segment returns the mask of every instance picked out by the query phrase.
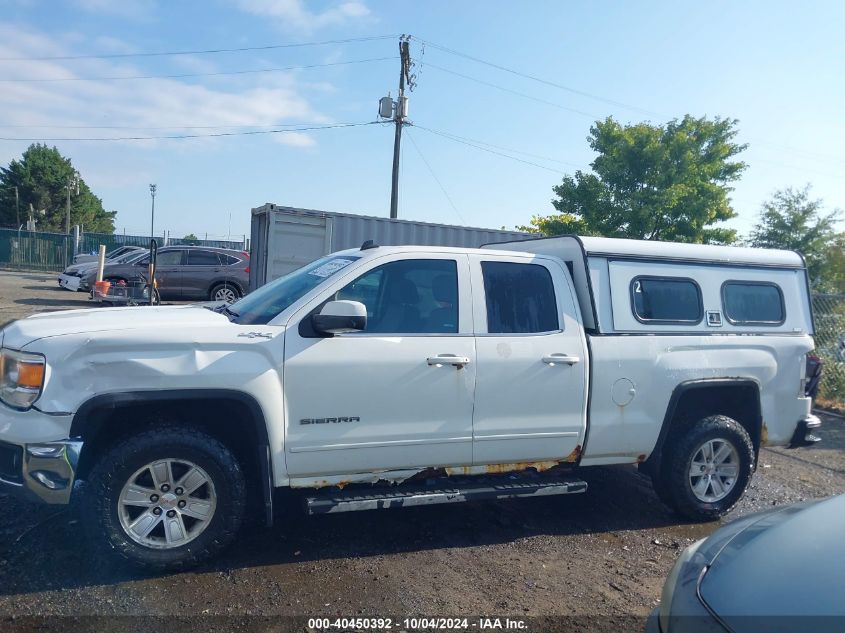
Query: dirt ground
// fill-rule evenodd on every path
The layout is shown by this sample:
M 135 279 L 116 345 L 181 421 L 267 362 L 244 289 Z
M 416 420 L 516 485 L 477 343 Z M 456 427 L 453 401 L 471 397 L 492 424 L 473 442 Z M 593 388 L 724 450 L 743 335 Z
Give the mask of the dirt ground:
M 567 630 L 590 630 L 583 616 L 596 616 L 605 630 L 642 630 L 643 617 L 657 605 L 664 577 L 682 548 L 716 529 L 720 523 L 690 524 L 673 515 L 659 502 L 648 481 L 633 467 L 586 468 L 580 473 L 590 486 L 586 494 L 566 497 L 305 517 L 297 504 L 290 500 L 278 504 L 275 528 L 250 528 L 218 559 L 191 572 L 148 577 L 116 563 L 89 548 L 80 536 L 80 517 L 74 508 L 31 506 L 0 495 L 0 629 L 17 623 L 32 631 L 41 625 L 26 616 L 128 616 L 132 618 L 66 620 L 79 630 L 82 621 L 91 631 L 148 628 L 143 616 L 166 616 L 192 630 L 242 628 L 258 621 L 258 630 L 277 630 L 285 616 L 393 617 L 395 622 L 407 616 L 580 616 L 566 621 Z M 725 520 L 770 506 L 845 492 L 845 419 L 824 415 L 823 442 L 805 450 L 763 449 L 758 470 L 743 501 Z M 54 275 L 0 273 L 0 323 L 37 311 L 91 306 L 82 293 L 74 295 L 58 288 Z

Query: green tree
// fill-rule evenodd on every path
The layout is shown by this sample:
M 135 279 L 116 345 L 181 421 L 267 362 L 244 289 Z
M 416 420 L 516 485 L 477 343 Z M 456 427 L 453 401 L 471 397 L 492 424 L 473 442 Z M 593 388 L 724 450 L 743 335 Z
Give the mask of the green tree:
M 535 216 L 527 230 L 540 231 L 549 235 L 571 233 L 612 237 L 703 243 L 732 243 L 736 238 L 735 230 L 710 226 L 736 216 L 729 202 L 730 183 L 738 179 L 747 165 L 731 159 L 747 147 L 734 142 L 737 120 L 697 118 L 687 115 L 680 121 L 676 119 L 664 125 L 645 123 L 623 125 L 609 117 L 592 125 L 588 139 L 590 147 L 599 154 L 591 164 L 592 173 L 577 172 L 552 189 L 557 197 L 551 203 L 559 213 L 551 216 Z
M 191 233 L 189 233 L 183 237 L 183 242 L 186 244 L 198 244 L 199 240 L 199 239 L 195 234 Z
M 0 169 L 0 226 L 18 227 L 15 200 L 14 186 L 18 188 L 20 203 L 20 220 L 23 224 L 29 216 L 30 204 L 35 211 L 44 210 L 46 215 L 36 217 L 38 230 L 58 232 L 65 232 L 66 217 L 67 184 L 74 174 L 75 170 L 70 159 L 63 157 L 57 149 L 41 144 L 33 144 L 23 154 L 21 160 L 12 160 L 8 167 Z M 74 187 L 71 191 L 71 226 L 81 223 L 86 231 L 102 233 L 113 233 L 116 211 L 108 212 L 104 210 L 101 199 L 94 195 L 84 181 L 80 177 L 78 190 Z
M 804 255 L 812 285 L 819 291 L 836 291 L 837 283 L 841 289 L 843 282 L 843 271 L 838 269 L 843 263 L 842 249 L 845 244 L 845 236 L 836 234 L 835 225 L 842 213 L 837 210 L 824 214 L 822 200 L 810 198 L 810 186 L 806 185 L 802 190 L 788 188 L 776 191 L 769 200 L 763 203 L 759 218 L 749 237 L 749 245 L 758 247 L 796 250 Z

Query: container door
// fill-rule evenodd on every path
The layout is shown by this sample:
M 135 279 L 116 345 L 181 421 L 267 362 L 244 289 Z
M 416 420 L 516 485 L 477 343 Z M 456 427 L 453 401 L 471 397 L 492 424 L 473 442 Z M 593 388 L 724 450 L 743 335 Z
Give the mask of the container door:
M 275 213 L 272 217 L 271 236 L 267 253 L 267 266 L 266 283 L 295 270 L 327 254 L 327 221 L 325 217 L 319 217 L 281 213 Z

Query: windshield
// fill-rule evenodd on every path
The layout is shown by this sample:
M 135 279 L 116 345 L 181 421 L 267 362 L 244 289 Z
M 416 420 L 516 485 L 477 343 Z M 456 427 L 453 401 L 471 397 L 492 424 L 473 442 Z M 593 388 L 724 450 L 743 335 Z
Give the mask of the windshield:
M 256 290 L 232 305 L 228 310 L 235 318 L 235 322 L 242 324 L 266 324 L 299 299 L 323 282 L 361 257 L 354 256 L 328 256 L 311 263 Z

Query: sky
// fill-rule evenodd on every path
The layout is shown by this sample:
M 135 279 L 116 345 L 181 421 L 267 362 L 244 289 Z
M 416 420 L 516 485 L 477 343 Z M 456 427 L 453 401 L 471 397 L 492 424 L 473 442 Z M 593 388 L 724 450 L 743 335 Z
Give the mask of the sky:
M 746 235 L 765 201 L 776 189 L 809 185 L 828 210 L 845 207 L 845 37 L 845 3 L 777 1 L 570 2 L 562 0 L 435 0 L 420 2 L 400 0 L 0 0 L 0 166 L 20 156 L 32 140 L 7 140 L 147 137 L 140 140 L 46 140 L 69 157 L 107 210 L 117 210 L 116 230 L 148 235 L 150 224 L 149 183 L 157 183 L 155 233 L 237 238 L 249 233 L 250 210 L 265 203 L 378 216 L 388 216 L 394 129 L 391 123 L 374 124 L 379 97 L 398 92 L 398 35 L 410 34 L 416 86 L 409 94 L 409 126 L 403 129 L 399 218 L 494 228 L 526 225 L 533 214 L 552 214 L 553 186 L 595 158 L 586 141 L 592 122 L 611 116 L 624 123 L 666 121 L 686 115 L 738 118 L 739 140 L 750 147 L 739 156 L 749 165 L 730 197 L 738 216 L 728 224 Z M 235 48 L 254 48 L 230 53 L 152 54 Z M 199 135 L 199 138 L 165 139 L 151 137 Z

